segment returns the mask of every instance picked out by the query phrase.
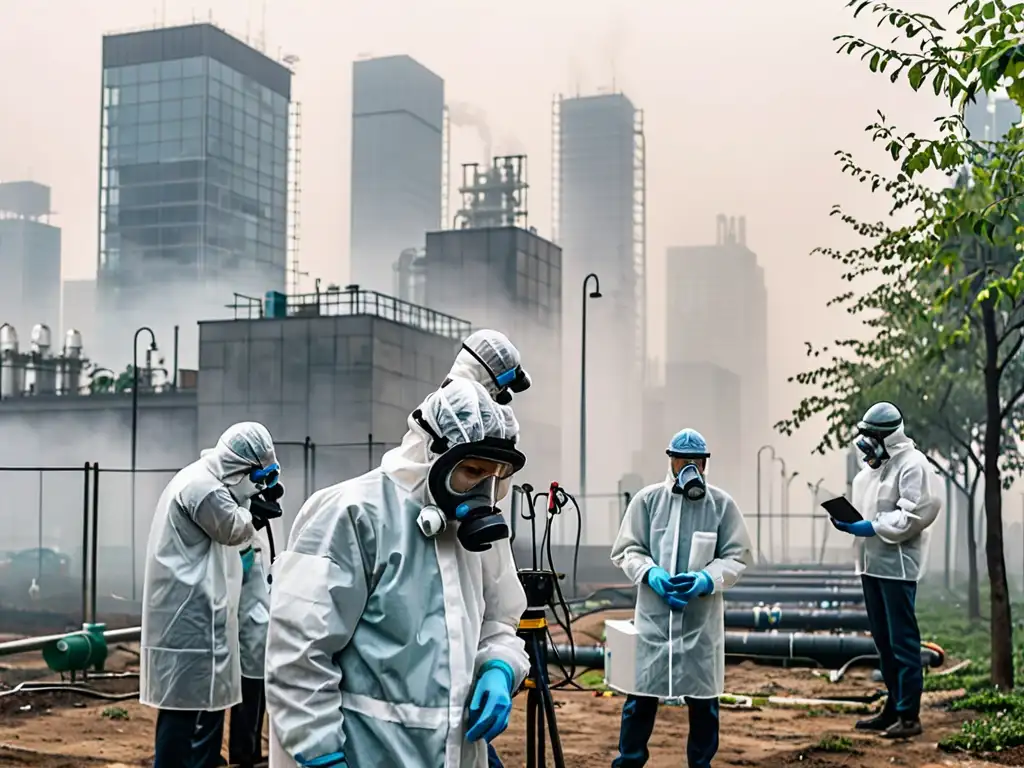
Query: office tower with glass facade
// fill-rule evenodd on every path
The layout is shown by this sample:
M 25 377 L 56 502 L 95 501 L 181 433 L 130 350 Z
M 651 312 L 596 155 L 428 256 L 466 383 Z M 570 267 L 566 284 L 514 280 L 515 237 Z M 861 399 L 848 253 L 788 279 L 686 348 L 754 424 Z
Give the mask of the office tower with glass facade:
M 441 223 L 444 114 L 444 80 L 407 55 L 356 61 L 353 66 L 350 262 L 351 283 L 390 295 L 396 295 L 396 265 L 403 250 L 424 247 L 426 232 L 436 230 Z
M 101 139 L 98 285 L 106 327 L 115 333 L 127 326 L 149 325 L 167 332 L 177 323 L 187 338 L 197 333 L 196 321 L 224 316 L 235 292 L 260 298 L 269 290 L 283 291 L 286 285 L 290 70 L 209 23 L 105 36 L 103 40 L 103 85 Z

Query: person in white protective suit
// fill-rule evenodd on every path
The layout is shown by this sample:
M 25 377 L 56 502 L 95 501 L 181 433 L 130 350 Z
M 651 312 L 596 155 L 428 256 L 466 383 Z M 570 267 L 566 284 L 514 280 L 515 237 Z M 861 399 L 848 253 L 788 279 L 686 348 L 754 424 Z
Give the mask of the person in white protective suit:
M 431 395 L 409 416 L 406 440 L 384 456 L 380 468 L 312 495 L 297 515 L 287 547 L 275 562 L 267 650 L 267 708 L 271 731 L 270 764 L 273 768 L 297 766 L 348 766 L 356 768 L 486 768 L 487 744 L 507 727 L 512 695 L 528 673 L 529 661 L 516 627 L 527 603 L 513 563 L 507 527 L 496 504 L 510 491 L 512 475 L 526 464 L 515 445 L 519 427 L 510 408 L 496 403 L 480 383 L 455 377 Z
M 449 383 L 453 378 L 463 378 L 478 382 L 485 387 L 496 402 L 506 405 L 510 404 L 514 393 L 521 393 L 530 388 L 532 381 L 529 375 L 522 367 L 521 356 L 517 348 L 504 333 L 488 329 L 480 329 L 465 339 L 453 365 L 442 385 Z M 488 743 L 488 768 L 505 768 L 493 745 Z
M 265 711 L 265 651 L 269 618 L 270 593 L 266 569 L 263 564 L 263 545 L 258 536 L 242 552 L 243 571 L 239 607 L 239 637 L 242 701 L 230 710 L 228 762 L 241 768 L 252 768 L 263 761 L 262 746 L 262 734 Z
M 495 330 L 482 329 L 473 333 L 463 341 L 462 346 L 444 383 L 454 378 L 463 378 L 478 382 L 485 387 L 495 401 L 504 405 L 510 404 L 514 393 L 525 392 L 532 384 L 531 376 L 523 369 L 519 351 L 505 335 Z
M 725 637 L 723 592 L 734 585 L 753 560 L 749 533 L 739 508 L 726 492 L 706 482 L 707 463 L 710 456 L 705 439 L 693 429 L 684 429 L 673 437 L 667 450 L 671 466 L 666 481 L 643 488 L 630 501 L 611 553 L 612 560 L 638 588 L 634 622 L 636 630 L 636 690 L 626 697 L 621 719 L 619 753 L 612 768 L 638 768 L 645 765 L 660 699 L 685 699 L 689 711 L 688 762 L 689 768 L 708 768 L 719 746 L 719 697 L 724 693 Z
M 225 710 L 242 701 L 238 615 L 243 566 L 240 550 L 269 519 L 261 514 L 255 517 L 249 510 L 251 499 L 265 490 L 268 479 L 278 468 L 272 437 L 264 426 L 254 423 L 239 423 L 226 430 L 213 450 L 204 451 L 199 460 L 179 471 L 164 489 L 154 514 L 147 546 L 143 594 L 140 675 L 140 703 L 159 709 L 156 728 L 154 768 L 205 768 L 222 764 L 220 754 Z
M 857 722 L 859 730 L 874 731 L 887 738 L 908 738 L 922 733 L 919 714 L 923 683 L 920 634 L 915 613 L 916 589 L 927 559 L 928 529 L 938 517 L 942 504 L 933 468 L 905 432 L 902 414 L 893 403 L 881 402 L 870 407 L 859 424 L 856 445 L 866 465 L 853 479 L 852 504 L 866 518 L 850 524 L 832 520 L 835 528 L 860 538 L 858 569 L 861 575 L 868 621 L 879 654 L 880 668 L 889 695 L 879 716 Z

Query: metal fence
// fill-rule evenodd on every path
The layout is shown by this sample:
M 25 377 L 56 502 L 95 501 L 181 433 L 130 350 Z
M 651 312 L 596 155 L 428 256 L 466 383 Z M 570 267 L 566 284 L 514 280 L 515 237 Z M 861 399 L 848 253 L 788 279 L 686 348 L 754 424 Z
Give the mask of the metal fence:
M 76 467 L 0 467 L 0 532 L 0 633 L 20 616 L 32 613 L 58 615 L 72 623 L 95 616 L 112 623 L 139 617 L 148 537 L 158 501 L 168 483 L 181 468 L 139 468 L 135 470 L 103 466 L 93 462 Z M 318 445 L 312 440 L 275 443 L 287 492 L 282 501 L 283 517 L 271 525 L 278 550 L 285 546 L 289 530 L 302 504 L 316 490 L 357 476 L 378 465 L 384 452 L 394 446 L 368 438 L 366 442 Z

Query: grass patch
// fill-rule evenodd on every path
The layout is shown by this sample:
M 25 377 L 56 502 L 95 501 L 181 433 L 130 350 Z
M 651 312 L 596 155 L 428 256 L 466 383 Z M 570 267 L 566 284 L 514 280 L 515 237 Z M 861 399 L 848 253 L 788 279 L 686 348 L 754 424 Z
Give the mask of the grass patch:
M 604 674 L 603 670 L 589 670 L 578 676 L 577 681 L 579 685 L 585 688 L 601 691 L 608 690 L 604 681 Z
M 813 748 L 815 751 L 831 753 L 847 753 L 853 751 L 854 743 L 848 737 L 829 734 L 824 736 L 817 742 Z
M 101 717 L 117 721 L 129 720 L 129 712 L 123 707 L 115 706 L 111 706 L 103 709 L 101 713 Z

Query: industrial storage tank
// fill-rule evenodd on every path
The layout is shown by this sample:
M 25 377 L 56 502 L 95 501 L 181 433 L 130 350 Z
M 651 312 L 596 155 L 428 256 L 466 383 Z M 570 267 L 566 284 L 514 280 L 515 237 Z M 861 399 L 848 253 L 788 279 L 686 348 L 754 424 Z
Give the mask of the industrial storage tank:
M 38 324 L 33 327 L 31 338 L 31 351 L 29 365 L 29 390 L 36 395 L 51 395 L 56 393 L 56 362 L 52 356 L 51 345 L 51 330 L 46 324 Z
M 5 323 L 0 328 L 0 398 L 10 398 L 20 396 L 24 390 L 24 368 L 20 359 L 18 337 L 14 327 Z
M 60 368 L 60 381 L 61 393 L 65 395 L 79 395 L 82 387 L 82 375 L 84 364 L 83 346 L 81 333 L 75 329 L 70 329 L 66 332 Z

